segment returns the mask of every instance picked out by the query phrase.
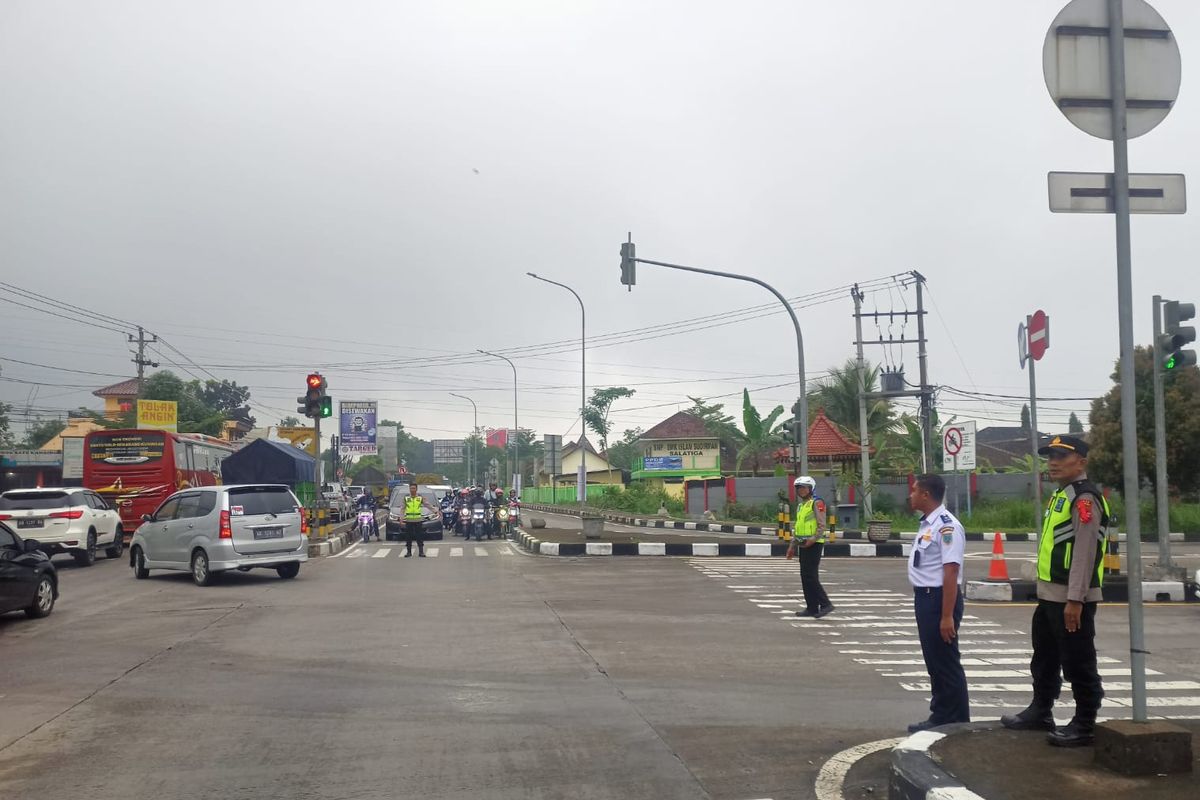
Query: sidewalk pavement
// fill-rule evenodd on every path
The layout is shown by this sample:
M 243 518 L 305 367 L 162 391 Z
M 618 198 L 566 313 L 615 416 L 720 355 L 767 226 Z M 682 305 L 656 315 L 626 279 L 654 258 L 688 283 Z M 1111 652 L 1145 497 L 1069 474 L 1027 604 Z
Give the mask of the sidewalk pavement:
M 1046 744 L 1044 732 L 1007 730 L 995 722 L 948 726 L 910 736 L 892 751 L 889 799 L 896 800 L 923 800 L 930 796 L 959 798 L 963 800 L 1005 800 L 1009 798 L 1054 798 L 1058 800 L 1094 800 L 1099 797 L 1134 798 L 1141 800 L 1193 800 L 1200 795 L 1200 720 L 1170 720 L 1173 724 L 1190 729 L 1193 735 L 1193 772 L 1180 774 L 1139 777 L 1118 774 L 1094 763 L 1094 748 L 1057 748 Z

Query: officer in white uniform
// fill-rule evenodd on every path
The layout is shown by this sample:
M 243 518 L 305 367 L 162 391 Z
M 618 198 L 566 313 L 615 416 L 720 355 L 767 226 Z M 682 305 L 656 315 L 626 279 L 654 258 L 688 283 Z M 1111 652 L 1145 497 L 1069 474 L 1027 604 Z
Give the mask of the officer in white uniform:
M 910 505 L 922 515 L 917 536 L 913 543 L 908 565 L 908 576 L 914 590 L 914 606 L 919 638 L 931 685 L 930 717 L 907 728 L 911 733 L 947 724 L 970 721 L 967 681 L 961 663 L 957 634 L 963 613 L 963 596 L 961 588 L 966 535 L 961 524 L 944 506 L 945 482 L 939 475 L 922 475 L 917 478 L 910 493 Z

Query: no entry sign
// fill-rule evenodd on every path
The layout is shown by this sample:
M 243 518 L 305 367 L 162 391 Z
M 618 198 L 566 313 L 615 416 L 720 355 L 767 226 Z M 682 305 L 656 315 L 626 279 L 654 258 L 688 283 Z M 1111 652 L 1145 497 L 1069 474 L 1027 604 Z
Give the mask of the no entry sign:
M 1028 329 L 1028 351 L 1029 357 L 1036 361 L 1043 357 L 1049 345 L 1049 324 L 1047 315 L 1039 309 L 1029 318 Z

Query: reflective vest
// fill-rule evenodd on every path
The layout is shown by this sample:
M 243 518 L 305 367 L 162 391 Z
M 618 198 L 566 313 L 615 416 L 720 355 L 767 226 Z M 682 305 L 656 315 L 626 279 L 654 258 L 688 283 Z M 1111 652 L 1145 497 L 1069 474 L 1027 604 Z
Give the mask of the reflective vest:
M 1094 573 L 1088 586 L 1095 588 L 1103 585 L 1103 558 L 1105 550 L 1103 544 L 1111 518 L 1109 506 L 1095 485 L 1087 480 L 1081 480 L 1059 489 L 1051 497 L 1044 513 L 1043 531 L 1039 541 L 1037 571 L 1040 581 L 1067 585 L 1074 551 L 1078 548 L 1094 554 Z M 1097 511 L 1101 513 L 1099 541 L 1076 543 L 1076 530 L 1072 518 L 1072 508 L 1077 498 L 1084 495 L 1091 495 L 1099 502 Z M 1089 545 L 1094 551 L 1087 551 Z
M 422 508 L 423 502 L 421 497 L 410 496 L 405 497 L 404 511 L 406 520 L 420 520 L 422 517 Z
M 825 533 L 818 533 L 817 515 L 824 512 L 824 503 L 817 497 L 813 496 L 806 500 L 798 500 L 795 517 L 794 536 L 798 539 L 807 539 L 816 537 L 817 543 L 825 543 Z

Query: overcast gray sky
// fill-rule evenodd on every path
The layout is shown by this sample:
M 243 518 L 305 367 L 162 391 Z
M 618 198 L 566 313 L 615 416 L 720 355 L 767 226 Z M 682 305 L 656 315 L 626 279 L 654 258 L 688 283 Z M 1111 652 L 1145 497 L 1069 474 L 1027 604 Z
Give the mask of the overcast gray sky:
M 747 385 L 760 408 L 795 400 L 794 347 L 790 327 L 767 293 L 752 285 L 641 266 L 632 294 L 619 284 L 618 243 L 632 230 L 641 257 L 754 273 L 795 298 L 915 269 L 928 277 L 931 375 L 935 384 L 1017 396 L 1028 391 L 1016 354 L 1016 324 L 1039 306 L 1052 316 L 1052 348 L 1040 365 L 1039 390 L 1046 397 L 1091 397 L 1106 391 L 1117 348 L 1113 222 L 1108 216 L 1051 215 L 1046 208 L 1047 170 L 1111 170 L 1111 146 L 1077 130 L 1054 108 L 1044 87 L 1040 51 L 1060 0 L 1012 0 L 1002 3 L 868 0 L 719 3 L 698 1 L 282 2 L 69 2 L 8 0 L 0 8 L 0 233 L 3 281 L 154 330 L 211 374 L 249 384 L 260 424 L 293 412 L 307 366 L 322 366 L 334 398 L 381 400 L 383 412 L 425 438 L 455 438 L 471 425 L 470 406 L 446 394 L 461 390 L 477 399 L 482 426 L 511 423 L 511 372 L 503 362 L 452 364 L 455 354 L 573 340 L 579 333 L 578 307 L 568 293 L 524 276 L 529 270 L 572 285 L 587 302 L 590 336 L 692 320 L 692 326 L 601 340 L 588 350 L 588 386 L 627 385 L 639 392 L 613 412 L 617 429 L 651 425 L 687 404 L 686 395 L 723 396 L 740 419 L 740 389 Z M 48 366 L 1 361 L 0 399 L 35 413 L 97 403 L 88 390 L 133 374 L 124 335 L 0 302 L 1 356 Z M 1183 86 L 1177 107 L 1160 127 L 1130 144 L 1132 170 L 1200 175 L 1200 103 L 1192 53 L 1200 52 L 1200 3 L 1157 0 L 1183 51 Z M 1137 339 L 1148 342 L 1152 293 L 1200 301 L 1194 259 L 1200 234 L 1193 215 L 1133 220 Z M 519 359 L 522 423 L 542 433 L 578 433 L 578 347 L 569 343 Z M 810 378 L 853 355 L 852 301 L 844 290 L 800 311 Z M 986 424 L 1016 423 L 1020 406 L 941 396 L 943 411 Z M 914 307 L 914 293 L 897 285 L 868 295 L 870 310 Z M 1053 430 L 1085 402 L 1045 401 L 1042 427 Z M 709 328 L 719 314 L 761 305 L 760 315 Z M 916 379 L 917 358 L 912 348 L 888 354 Z M 353 363 L 435 358 L 429 366 Z

